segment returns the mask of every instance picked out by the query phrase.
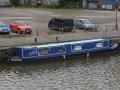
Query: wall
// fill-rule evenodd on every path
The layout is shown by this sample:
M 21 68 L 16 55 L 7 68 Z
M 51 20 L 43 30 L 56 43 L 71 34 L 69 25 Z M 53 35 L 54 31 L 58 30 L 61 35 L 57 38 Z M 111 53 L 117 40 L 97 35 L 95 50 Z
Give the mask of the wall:
M 15 56 L 15 48 L 13 47 L 7 47 L 3 48 L 0 48 L 0 62 L 6 62 L 11 56 Z

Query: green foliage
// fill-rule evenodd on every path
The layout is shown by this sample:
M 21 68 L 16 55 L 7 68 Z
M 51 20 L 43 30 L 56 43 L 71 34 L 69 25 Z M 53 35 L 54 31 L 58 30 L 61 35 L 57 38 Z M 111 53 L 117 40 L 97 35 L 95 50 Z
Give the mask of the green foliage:
M 60 8 L 60 6 L 56 4 L 53 4 L 49 5 L 43 5 L 43 7 L 48 8 L 54 8 L 52 9 L 56 8 Z
M 10 1 L 13 6 L 17 6 L 17 8 L 20 4 L 20 0 L 10 0 Z
M 83 0 L 59 0 L 59 4 L 62 8 L 64 6 L 65 2 L 79 2 Z

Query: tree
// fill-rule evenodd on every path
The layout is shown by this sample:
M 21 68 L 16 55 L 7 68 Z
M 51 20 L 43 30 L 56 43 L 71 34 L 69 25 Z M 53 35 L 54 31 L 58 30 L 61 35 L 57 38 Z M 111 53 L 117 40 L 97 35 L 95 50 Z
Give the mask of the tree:
M 14 6 L 19 6 L 20 4 L 20 0 L 10 0 L 11 4 Z
M 62 8 L 63 7 L 65 2 L 79 2 L 83 0 L 59 0 L 59 4 Z

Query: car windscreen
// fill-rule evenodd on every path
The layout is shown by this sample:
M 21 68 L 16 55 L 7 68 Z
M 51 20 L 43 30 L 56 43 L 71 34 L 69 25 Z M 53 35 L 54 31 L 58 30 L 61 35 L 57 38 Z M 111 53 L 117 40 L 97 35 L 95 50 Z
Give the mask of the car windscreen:
M 29 25 L 25 22 L 17 22 L 15 23 L 19 26 L 26 26 Z
M 0 23 L 0 27 L 5 27 L 7 26 L 3 23 Z
M 84 24 L 91 24 L 91 22 L 87 20 L 82 20 Z

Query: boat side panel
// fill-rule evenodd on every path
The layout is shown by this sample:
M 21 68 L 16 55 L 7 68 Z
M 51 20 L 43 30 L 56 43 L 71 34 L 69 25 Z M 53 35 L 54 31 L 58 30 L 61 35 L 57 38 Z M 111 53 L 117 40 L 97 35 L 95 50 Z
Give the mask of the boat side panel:
M 38 57 L 38 52 L 37 48 L 31 48 L 29 49 L 22 49 L 22 58 L 29 58 Z
M 71 44 L 67 44 L 66 46 L 65 44 L 66 54 L 70 54 L 72 51 L 72 47 L 71 49 L 72 45 Z
M 20 58 L 22 58 L 22 48 L 17 47 L 16 50 L 16 56 Z

